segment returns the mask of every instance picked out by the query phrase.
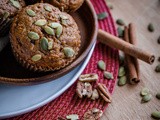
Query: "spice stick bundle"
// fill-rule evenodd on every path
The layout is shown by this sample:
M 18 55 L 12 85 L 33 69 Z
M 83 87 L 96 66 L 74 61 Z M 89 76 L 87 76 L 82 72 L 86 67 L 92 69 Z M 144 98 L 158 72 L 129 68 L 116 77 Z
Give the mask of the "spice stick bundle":
M 135 84 L 139 82 L 140 81 L 139 76 L 139 64 L 137 59 L 133 57 L 126 54 L 125 53 L 126 62 L 128 69 L 128 74 L 129 80 L 131 84 Z M 130 24 L 128 29 L 128 27 L 125 27 L 124 32 L 124 39 L 126 42 L 135 43 L 135 38 L 136 40 L 134 25 L 132 24 Z
M 124 40 L 121 39 L 102 30 L 99 29 L 98 32 L 98 40 L 102 43 L 111 47 L 118 49 L 122 51 L 126 54 L 130 55 L 136 58 L 138 58 L 150 64 L 152 64 L 154 62 L 155 58 L 153 54 L 150 54 L 150 53 L 143 50 L 137 47 L 136 46 L 124 41 Z

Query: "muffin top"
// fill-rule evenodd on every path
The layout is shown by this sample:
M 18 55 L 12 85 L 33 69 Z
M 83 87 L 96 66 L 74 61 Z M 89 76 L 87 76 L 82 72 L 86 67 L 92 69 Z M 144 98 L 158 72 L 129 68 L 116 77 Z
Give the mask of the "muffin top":
M 25 4 L 24 0 L 0 0 L 0 17 L 1 17 L 5 16 L 5 18 L 7 14 L 8 17 L 12 17 L 15 16 L 15 15 L 18 11 L 19 10 L 23 7 L 25 6 Z
M 43 69 L 39 71 L 45 71 L 56 70 L 61 68 L 65 66 L 75 58 L 75 57 L 78 53 L 81 41 L 80 38 L 80 33 L 77 25 L 73 18 L 68 14 L 60 11 L 58 8 L 52 6 L 52 5 L 45 3 L 38 3 L 27 7 L 23 9 L 18 13 L 13 22 L 11 28 L 11 43 L 13 50 L 14 54 L 24 61 L 33 66 L 39 69 Z
M 85 0 L 45 0 L 43 1 L 47 1 L 51 4 L 57 7 L 61 10 L 67 12 L 73 12 L 77 10 L 82 4 L 84 1 Z

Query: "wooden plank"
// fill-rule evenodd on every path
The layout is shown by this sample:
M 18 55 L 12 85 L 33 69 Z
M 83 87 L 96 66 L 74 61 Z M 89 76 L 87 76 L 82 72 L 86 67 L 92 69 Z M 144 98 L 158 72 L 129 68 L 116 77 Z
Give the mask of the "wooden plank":
M 153 65 L 149 65 L 139 60 L 140 64 L 141 76 L 142 81 L 137 85 L 127 85 L 123 87 L 120 87 L 116 86 L 115 89 L 113 96 L 113 102 L 109 105 L 104 114 L 101 120 L 153 120 L 150 116 L 152 112 L 152 111 L 159 110 L 160 112 L 160 101 L 155 98 L 155 96 L 158 91 L 160 92 L 160 73 L 157 73 L 154 71 L 155 67 L 158 63 L 157 58 Z M 118 18 L 122 18 L 126 23 L 127 24 L 131 22 L 135 23 L 137 27 L 137 39 L 138 44 L 137 46 L 142 48 L 147 51 L 149 51 L 155 54 L 156 58 L 160 57 L 160 46 L 158 43 L 157 45 L 157 40 L 160 35 L 160 1 L 158 0 L 140 0 L 142 1 L 136 0 L 110 0 L 114 7 L 114 8 L 115 9 L 111 10 L 113 16 L 115 20 Z M 152 96 L 153 94 L 153 99 L 148 103 L 141 104 L 141 98 L 139 94 L 141 90 L 144 86 L 145 86 L 150 89 Z M 151 22 L 154 24 L 155 28 L 155 32 L 151 33 L 147 31 L 147 25 Z

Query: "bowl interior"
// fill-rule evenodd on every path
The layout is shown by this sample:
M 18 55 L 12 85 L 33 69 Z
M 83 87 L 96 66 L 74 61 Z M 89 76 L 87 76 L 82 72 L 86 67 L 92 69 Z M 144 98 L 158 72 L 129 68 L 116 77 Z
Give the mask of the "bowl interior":
M 23 85 L 24 84 L 34 84 L 43 82 L 56 79 L 57 78 L 62 76 L 70 71 L 74 68 L 80 63 L 82 62 L 87 55 L 93 44 L 95 43 L 97 34 L 97 22 L 96 15 L 90 2 L 86 0 L 79 10 L 74 13 L 71 14 L 71 15 L 75 20 L 79 28 L 81 36 L 81 42 L 82 40 L 81 47 L 79 53 L 76 58 L 71 64 L 60 70 L 51 72 L 45 72 L 47 73 L 39 72 L 41 73 L 30 71 L 22 67 L 15 59 L 12 53 L 10 44 L 7 45 L 0 53 L 0 82 L 4 83 L 19 84 Z

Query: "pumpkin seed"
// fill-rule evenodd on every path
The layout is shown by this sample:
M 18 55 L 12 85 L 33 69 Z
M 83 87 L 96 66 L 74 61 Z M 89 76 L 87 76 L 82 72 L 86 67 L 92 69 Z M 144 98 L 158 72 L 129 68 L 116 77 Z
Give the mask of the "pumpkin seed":
M 51 27 L 47 26 L 45 26 L 44 29 L 47 34 L 51 35 L 55 35 L 54 31 Z
M 155 69 L 156 72 L 160 72 L 160 64 L 158 64 Z
M 46 11 L 51 12 L 52 10 L 52 8 L 50 6 L 46 5 L 45 4 L 44 8 Z
M 160 100 L 160 93 L 157 93 L 156 96 L 156 98 Z
M 68 47 L 64 47 L 63 49 L 65 56 L 69 58 L 74 56 L 75 52 L 72 48 Z
M 43 50 L 48 50 L 48 39 L 44 37 L 43 37 L 40 42 L 40 45 Z
M 101 61 L 98 61 L 98 68 L 102 70 L 105 70 L 106 69 L 106 65 L 104 61 L 103 60 L 99 60 Z
M 67 20 L 61 19 L 61 24 L 65 26 L 67 25 Z
M 61 24 L 57 22 L 51 22 L 53 23 L 49 23 L 49 26 L 52 28 L 56 28 L 60 26 Z
M 21 7 L 19 1 L 17 0 L 10 0 L 11 3 L 15 8 L 19 9 Z
M 120 65 L 123 65 L 124 64 L 124 60 L 125 58 L 124 53 L 123 55 L 120 51 L 119 57 L 119 61 Z
M 60 18 L 64 20 L 68 19 L 68 17 L 64 15 L 60 15 Z
M 152 96 L 151 94 L 146 94 L 148 95 L 143 96 L 141 101 L 142 103 L 149 102 L 151 100 Z
M 108 79 L 112 79 L 110 80 L 114 79 L 113 74 L 109 72 L 105 71 L 104 72 L 104 77 Z
M 150 32 L 154 32 L 155 28 L 154 30 L 154 27 L 152 23 L 149 23 L 148 28 L 148 29 Z
M 124 21 L 121 19 L 117 19 L 116 22 L 118 25 L 123 25 L 121 26 L 125 25 Z
M 117 30 L 118 31 L 118 35 L 119 37 L 123 37 L 124 33 L 124 30 L 120 27 L 118 27 Z
M 9 17 L 10 13 L 9 12 L 5 12 L 4 11 L 3 18 L 5 18 L 5 19 Z
M 57 27 L 56 32 L 56 36 L 59 38 L 62 33 L 63 29 L 62 25 L 61 25 Z
M 119 69 L 119 71 L 118 76 L 121 77 L 125 75 L 126 74 L 125 69 L 122 65 Z
M 28 33 L 28 37 L 33 40 L 38 40 L 40 38 L 38 34 L 38 33 L 32 31 Z
M 149 94 L 149 89 L 145 87 L 145 88 L 142 89 L 140 93 L 143 97 L 144 96 L 148 94 Z
M 106 4 L 108 5 L 109 9 L 113 9 L 114 8 L 112 4 L 110 3 Z
M 70 114 L 72 115 L 67 115 L 66 118 L 70 120 L 78 120 L 79 118 L 80 117 L 76 114 Z
M 42 56 L 40 55 L 42 54 L 37 54 L 33 56 L 32 55 L 32 59 L 31 57 L 32 61 L 36 61 L 35 62 L 40 60 Z
M 49 39 L 48 40 L 48 50 L 51 50 L 53 47 L 53 40 Z
M 153 118 L 160 119 L 160 111 L 155 111 L 154 112 L 153 111 L 151 115 Z
M 108 17 L 108 13 L 107 12 L 103 12 L 98 14 L 97 13 L 98 20 L 102 20 Z
M 29 9 L 26 10 L 26 11 L 29 16 L 34 17 L 36 14 L 33 10 Z
M 41 19 L 37 20 L 34 24 L 38 26 L 42 26 L 46 24 L 48 22 L 44 19 Z
M 118 83 L 119 86 L 124 86 L 127 82 L 127 77 L 125 76 L 123 76 L 119 78 Z

